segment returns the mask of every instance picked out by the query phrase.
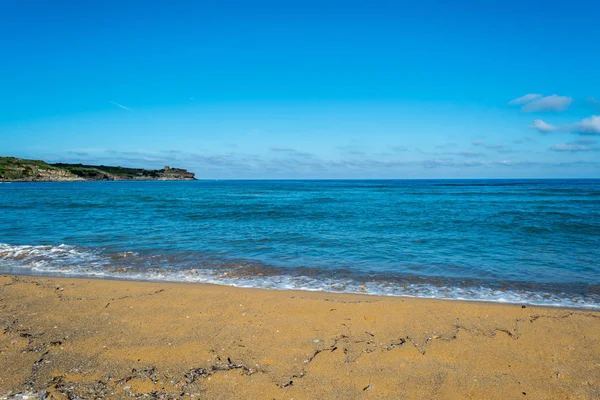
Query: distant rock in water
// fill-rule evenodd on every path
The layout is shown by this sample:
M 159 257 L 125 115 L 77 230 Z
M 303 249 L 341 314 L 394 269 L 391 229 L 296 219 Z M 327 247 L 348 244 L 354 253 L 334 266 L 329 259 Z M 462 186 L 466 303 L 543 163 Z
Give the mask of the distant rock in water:
M 0 182 L 14 181 L 33 182 L 56 181 L 88 181 L 111 180 L 195 180 L 195 174 L 186 170 L 167 166 L 160 170 L 152 170 L 114 166 L 74 164 L 59 163 L 51 164 L 38 160 L 29 160 L 12 157 L 0 157 Z

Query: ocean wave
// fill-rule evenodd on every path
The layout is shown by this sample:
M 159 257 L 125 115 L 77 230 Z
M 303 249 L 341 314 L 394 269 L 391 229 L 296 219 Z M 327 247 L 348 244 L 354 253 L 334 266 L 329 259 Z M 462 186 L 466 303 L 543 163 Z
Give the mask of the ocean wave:
M 167 263 L 160 255 L 146 256 L 134 251 L 108 252 L 97 249 L 83 248 L 66 245 L 13 245 L 0 243 L 0 272 L 17 274 L 108 278 L 132 280 L 218 284 L 239 287 L 284 290 L 298 290 L 441 299 L 494 302 L 595 309 L 600 309 L 600 292 L 597 287 L 589 291 L 546 290 L 546 287 L 530 288 L 501 284 L 493 285 L 475 281 L 456 282 L 410 277 L 388 279 L 370 276 L 352 276 L 351 272 L 336 274 L 334 270 L 326 272 L 316 269 L 304 268 L 288 273 L 282 268 L 272 268 L 254 263 L 240 263 L 225 262 L 202 265 L 186 263 L 178 265 L 176 257 L 166 257 Z

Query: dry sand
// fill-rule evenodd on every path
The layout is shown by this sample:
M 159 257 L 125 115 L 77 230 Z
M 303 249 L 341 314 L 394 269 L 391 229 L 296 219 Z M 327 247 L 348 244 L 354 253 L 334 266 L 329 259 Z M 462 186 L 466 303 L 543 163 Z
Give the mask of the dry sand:
M 600 312 L 467 302 L 234 288 L 208 285 L 0 276 L 0 397 L 17 393 L 45 393 L 51 398 L 187 398 L 226 399 L 430 399 L 434 398 L 483 399 L 600 399 Z

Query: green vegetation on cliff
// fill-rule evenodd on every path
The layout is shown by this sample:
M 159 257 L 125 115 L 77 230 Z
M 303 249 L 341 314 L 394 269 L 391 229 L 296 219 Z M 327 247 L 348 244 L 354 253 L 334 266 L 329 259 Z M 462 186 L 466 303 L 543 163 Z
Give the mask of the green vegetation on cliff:
M 60 180 L 78 180 L 77 177 L 67 171 L 63 171 L 56 167 L 50 165 L 44 161 L 36 160 L 29 160 L 12 157 L 0 157 L 0 181 L 23 181 L 46 180 L 53 180 L 50 178 L 63 178 Z
M 59 163 L 51 164 L 38 160 L 29 160 L 12 157 L 0 157 L 0 181 L 78 181 L 101 180 L 194 180 L 194 174 L 182 169 L 166 167 L 160 170 L 150 170 L 135 168 L 128 168 L 117 166 L 96 166 L 92 165 Z

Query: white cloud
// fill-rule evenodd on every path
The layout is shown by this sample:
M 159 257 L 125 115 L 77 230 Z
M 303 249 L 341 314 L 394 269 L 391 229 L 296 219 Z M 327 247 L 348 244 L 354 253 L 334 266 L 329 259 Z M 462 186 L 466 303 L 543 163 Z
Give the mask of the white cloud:
M 554 125 L 545 122 L 545 121 L 538 119 L 539 120 L 534 120 L 532 124 L 531 123 L 530 128 L 534 129 L 542 133 L 546 133 L 555 132 L 559 130 L 560 130 L 560 128 Z
M 514 99 L 507 104 L 512 105 L 521 105 L 526 104 L 532 101 L 544 97 L 540 94 L 527 94 L 523 96 L 515 99 Z
M 541 120 L 534 120 L 530 127 L 542 133 L 548 133 L 560 131 L 583 135 L 600 135 L 600 116 L 595 115 L 584 119 L 576 123 L 560 126 L 553 125 Z
M 555 111 L 557 112 L 566 110 L 574 100 L 570 97 L 566 96 L 560 96 L 555 94 L 548 96 L 543 96 L 539 94 L 526 94 L 526 95 L 511 101 L 507 104 L 514 105 L 522 105 L 521 110 L 524 112 L 540 112 Z
M 580 145 L 582 144 L 572 143 L 565 143 L 563 144 L 558 144 L 550 147 L 551 150 L 559 152 L 575 152 L 594 151 L 598 150 L 598 148 L 594 146 Z
M 110 103 L 118 107 L 127 111 L 135 112 L 133 111 L 136 111 L 128 107 L 113 101 L 110 101 Z
M 570 106 L 573 101 L 572 97 L 563 96 L 554 95 L 538 98 L 524 105 L 521 110 L 525 112 L 538 112 L 555 111 L 557 112 L 566 110 Z
M 600 134 L 600 116 L 595 115 L 588 118 L 584 119 L 574 125 L 576 133 L 583 134 Z

